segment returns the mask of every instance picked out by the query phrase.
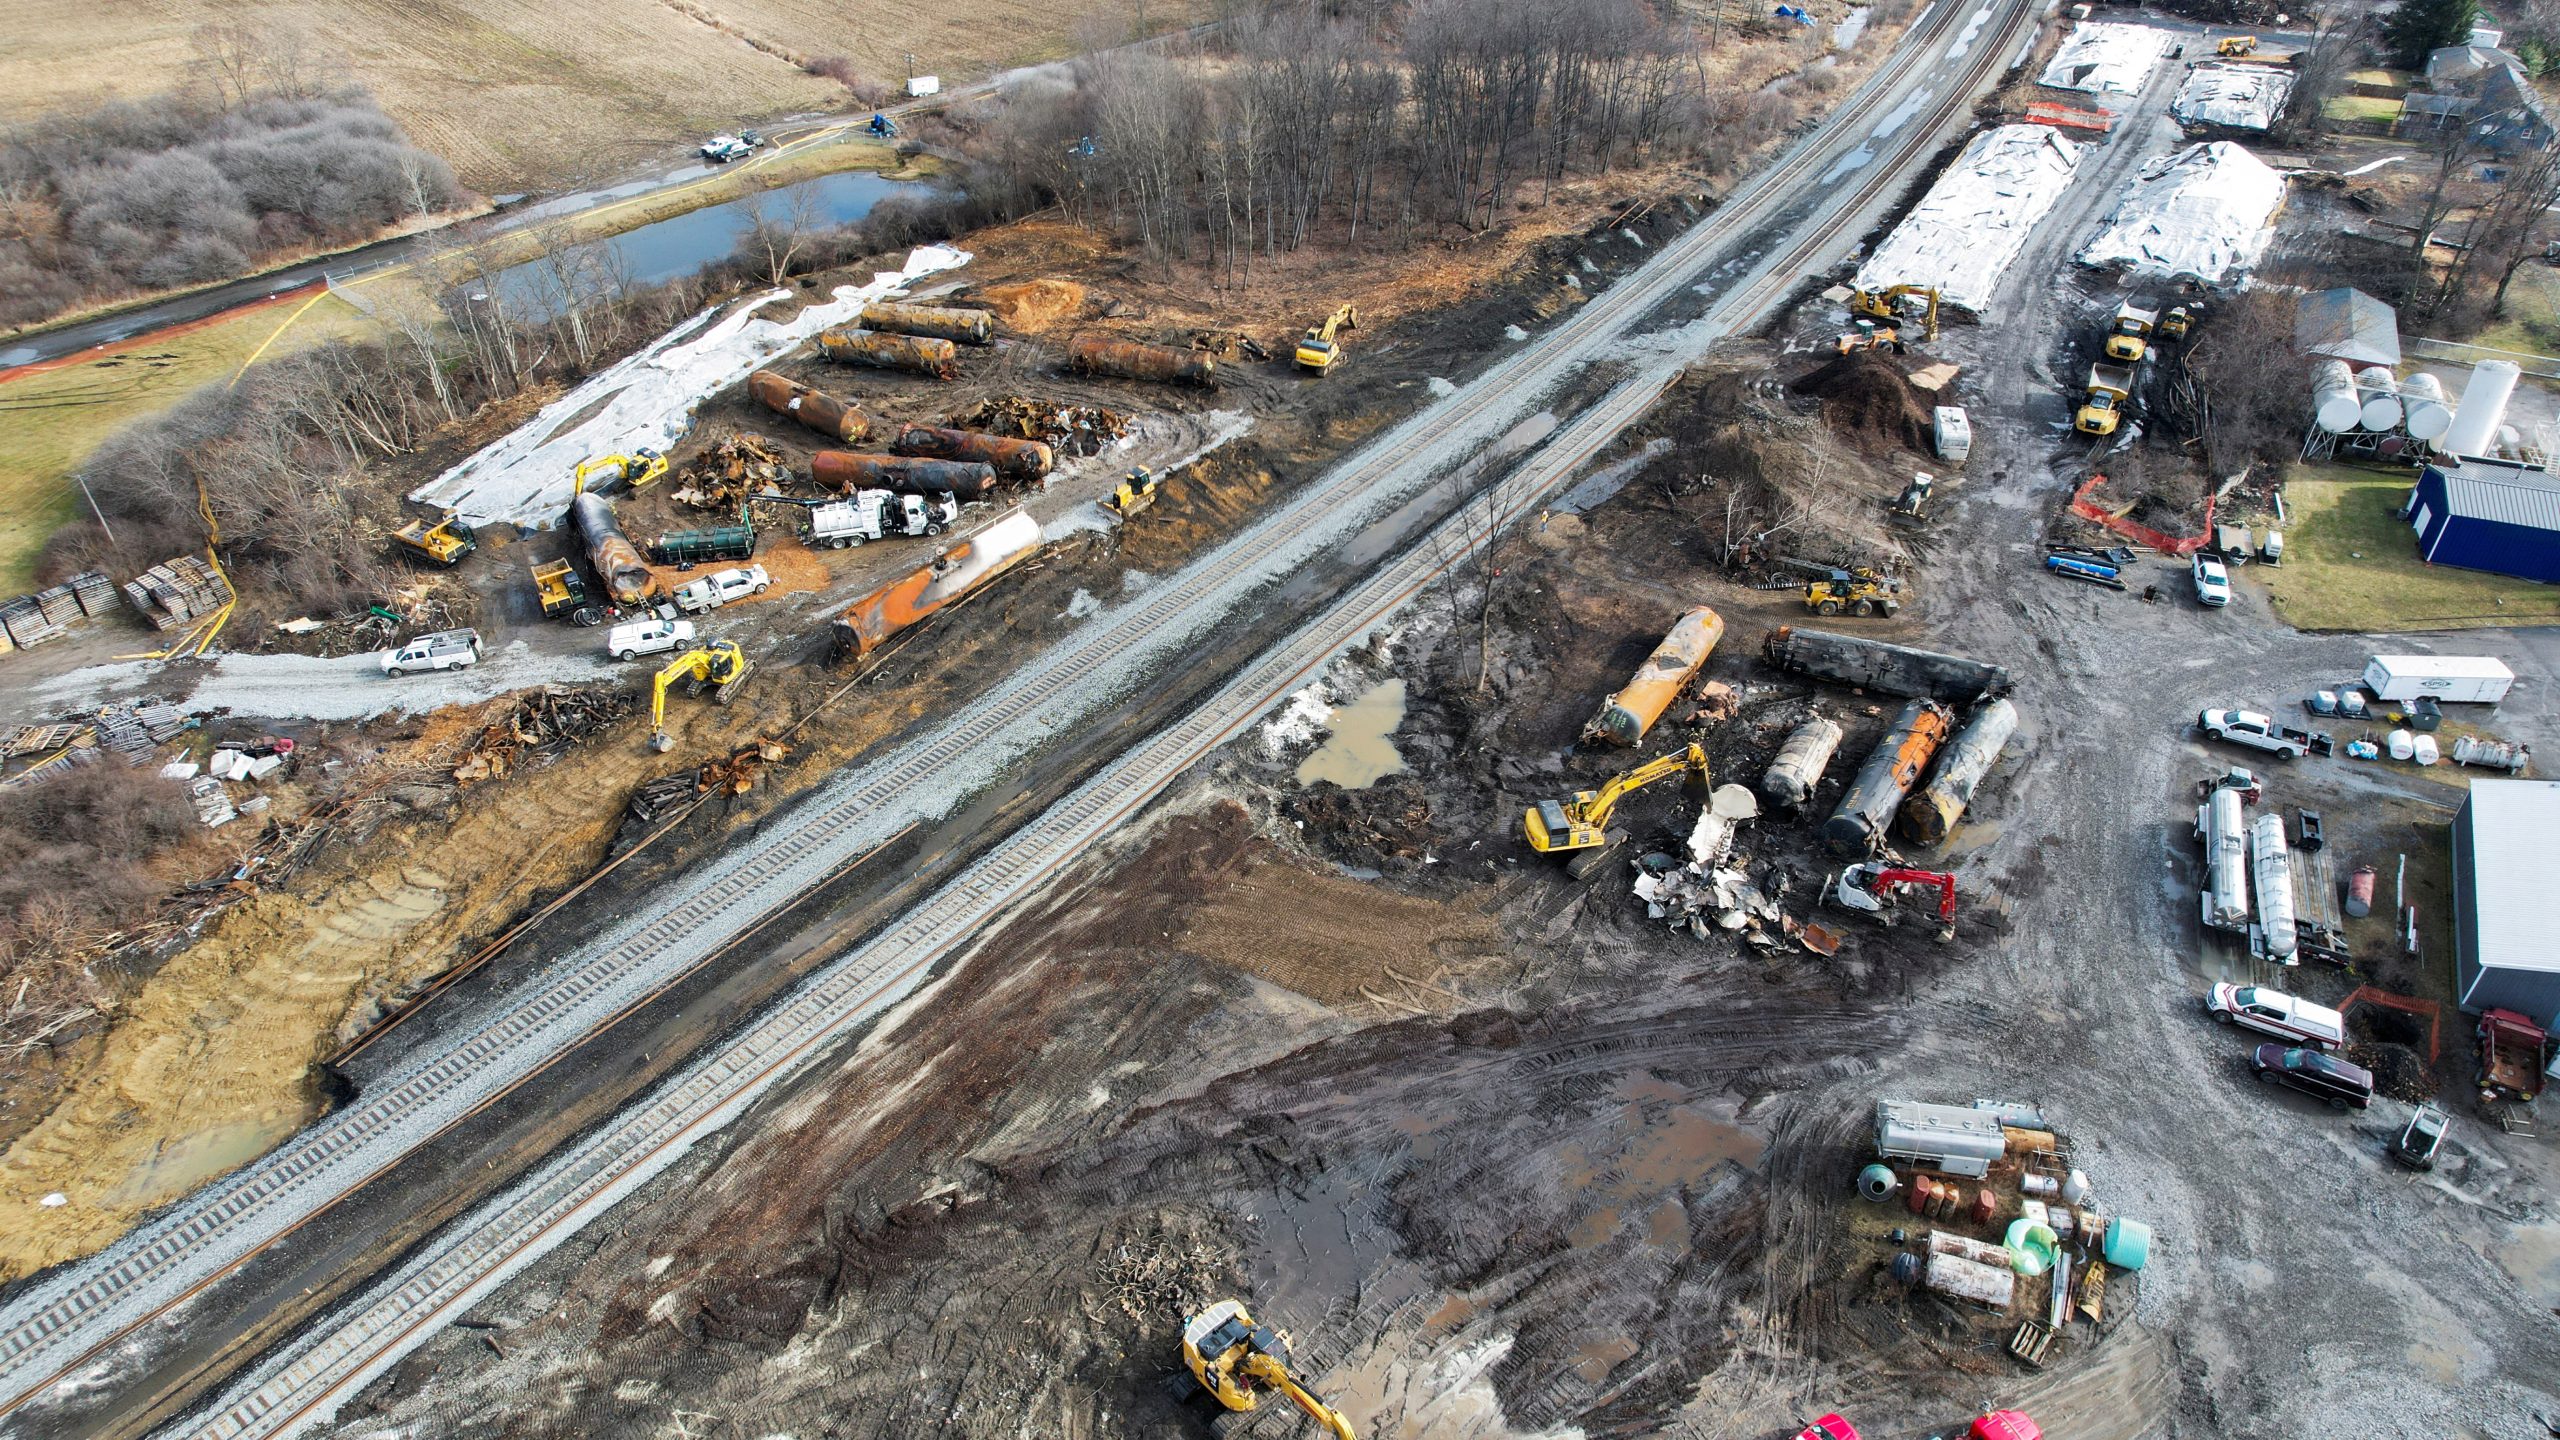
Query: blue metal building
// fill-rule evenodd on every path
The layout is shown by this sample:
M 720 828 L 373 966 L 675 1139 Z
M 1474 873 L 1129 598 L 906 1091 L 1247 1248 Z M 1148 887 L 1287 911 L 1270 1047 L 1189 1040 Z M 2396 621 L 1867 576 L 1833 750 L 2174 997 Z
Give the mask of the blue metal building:
M 2466 458 L 2429 463 L 2422 471 L 2406 509 L 2421 558 L 2431 563 L 2484 571 L 2547 583 L 2560 583 L 2560 482 L 2542 468 L 2509 462 Z

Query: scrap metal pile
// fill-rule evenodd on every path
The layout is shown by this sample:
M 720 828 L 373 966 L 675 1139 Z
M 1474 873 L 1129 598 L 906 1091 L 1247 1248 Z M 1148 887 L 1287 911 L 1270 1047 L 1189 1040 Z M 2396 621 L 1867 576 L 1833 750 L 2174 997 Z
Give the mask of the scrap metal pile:
M 696 509 L 727 512 L 736 510 L 748 493 L 768 485 L 778 485 L 791 479 L 791 467 L 786 457 L 765 440 L 753 435 L 733 432 L 725 435 L 686 464 L 673 497 L 677 502 Z
M 635 710 L 637 699 L 628 691 L 612 686 L 567 687 L 550 686 L 521 698 L 504 717 L 484 727 L 452 766 L 453 779 L 462 784 L 499 779 L 516 770 L 551 761 L 582 740 L 621 721 Z
M 948 422 L 952 427 L 1041 442 L 1062 456 L 1079 457 L 1092 455 L 1127 435 L 1131 421 L 1121 413 L 1097 406 L 1050 404 L 1017 395 L 991 398 L 966 411 L 952 415 Z

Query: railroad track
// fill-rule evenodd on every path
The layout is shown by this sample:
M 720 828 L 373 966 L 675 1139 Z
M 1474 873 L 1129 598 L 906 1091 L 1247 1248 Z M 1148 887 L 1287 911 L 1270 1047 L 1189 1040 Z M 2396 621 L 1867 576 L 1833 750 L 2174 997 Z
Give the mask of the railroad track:
M 1393 430 L 1221 550 L 1035 661 L 992 698 L 918 742 L 812 795 L 752 853 L 718 865 L 675 907 L 615 928 L 541 992 L 507 1006 L 447 1051 L 388 1076 L 252 1169 L 209 1188 L 96 1260 L 30 1289 L 0 1315 L 0 1413 L 15 1410 L 179 1305 L 662 987 L 666 976 L 713 953 L 914 820 L 912 795 L 958 772 L 970 790 L 997 780 L 1006 761 L 1143 681 L 1147 669 L 1235 612 L 1198 602 L 1215 577 L 1238 602 L 1292 573 L 1305 556 L 1419 495 L 1552 386 L 1615 350 L 1634 324 L 1700 282 L 1700 266 L 1793 205 L 1842 137 L 1874 122 L 1895 88 L 1897 53 L 1827 127 L 1656 257 L 1444 404 Z M 1254 660 L 1198 710 L 1127 751 L 977 865 L 663 1087 L 428 1246 L 314 1337 L 270 1358 L 187 1433 L 230 1437 L 287 1433 L 321 1416 L 429 1331 L 733 1117 L 777 1077 L 913 991 L 931 967 L 1446 570 L 1466 549 L 1435 532 L 1341 597 L 1316 621 Z M 1766 312 L 1961 106 L 2007 46 L 1965 38 L 2002 13 L 2001 37 L 2031 18 L 2023 0 L 1939 0 L 1904 43 L 1925 50 L 1966 24 L 1951 58 L 1969 58 L 1960 73 L 1938 79 L 1926 120 L 1865 137 L 1894 142 L 1796 243 L 1751 262 L 1690 327 L 1698 346 Z M 1667 346 L 1557 433 L 1502 485 L 1504 521 L 1521 517 L 1658 399 L 1690 355 Z

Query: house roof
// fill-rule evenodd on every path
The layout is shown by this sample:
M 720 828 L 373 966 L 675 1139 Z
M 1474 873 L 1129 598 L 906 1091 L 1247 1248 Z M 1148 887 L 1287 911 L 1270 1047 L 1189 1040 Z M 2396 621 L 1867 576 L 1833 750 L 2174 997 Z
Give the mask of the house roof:
M 2560 781 L 2482 779 L 2473 781 L 2466 807 L 2471 838 L 2470 886 L 2477 925 L 2476 959 L 2483 967 L 2560 974 L 2560 949 L 2548 941 L 2560 924 L 2560 892 L 2549 883 L 2553 868 L 2560 860 Z
M 2402 357 L 2397 331 L 2396 314 L 2392 307 L 2359 289 L 2343 287 L 2305 294 L 2298 303 L 2294 338 L 2299 353 L 2343 360 L 2355 366 L 2398 366 Z
M 2431 83 L 2464 79 L 2492 68 L 2519 66 L 2521 62 L 2507 51 L 2487 45 L 2459 45 L 2439 48 L 2429 52 L 2423 73 Z
M 2466 458 L 2457 462 L 2430 466 L 2442 476 L 2447 507 L 2451 515 L 2544 530 L 2560 531 L 2560 481 L 2541 468 L 2509 462 Z
M 2547 126 L 2548 122 L 2541 95 L 2523 76 L 2520 69 L 2512 65 L 2499 65 L 2482 72 L 2477 83 L 2481 111 L 2521 109 Z

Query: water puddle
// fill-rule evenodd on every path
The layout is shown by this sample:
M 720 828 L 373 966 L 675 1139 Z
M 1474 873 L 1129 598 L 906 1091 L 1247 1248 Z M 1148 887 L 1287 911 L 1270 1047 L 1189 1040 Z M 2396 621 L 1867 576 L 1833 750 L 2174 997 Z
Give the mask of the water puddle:
M 2494 1253 L 2502 1266 L 2524 1287 L 2529 1297 L 2545 1307 L 2560 1308 L 2560 1224 L 2546 1223 L 2516 1226 Z
M 1299 765 L 1295 778 L 1302 787 L 1327 780 L 1346 789 L 1362 789 L 1407 768 L 1390 737 L 1406 714 L 1406 683 L 1399 678 L 1387 680 L 1330 715 L 1331 737 Z
M 1833 27 L 1830 43 L 1835 50 L 1847 50 L 1853 47 L 1866 26 L 1869 18 L 1869 8 L 1864 6 L 1852 6 L 1848 10 L 1845 17 Z
M 302 1117 L 292 1113 L 281 1113 L 218 1126 L 165 1146 L 127 1178 L 110 1199 L 115 1203 L 129 1205 L 155 1204 L 190 1192 L 200 1185 L 257 1158 L 300 1127 Z

